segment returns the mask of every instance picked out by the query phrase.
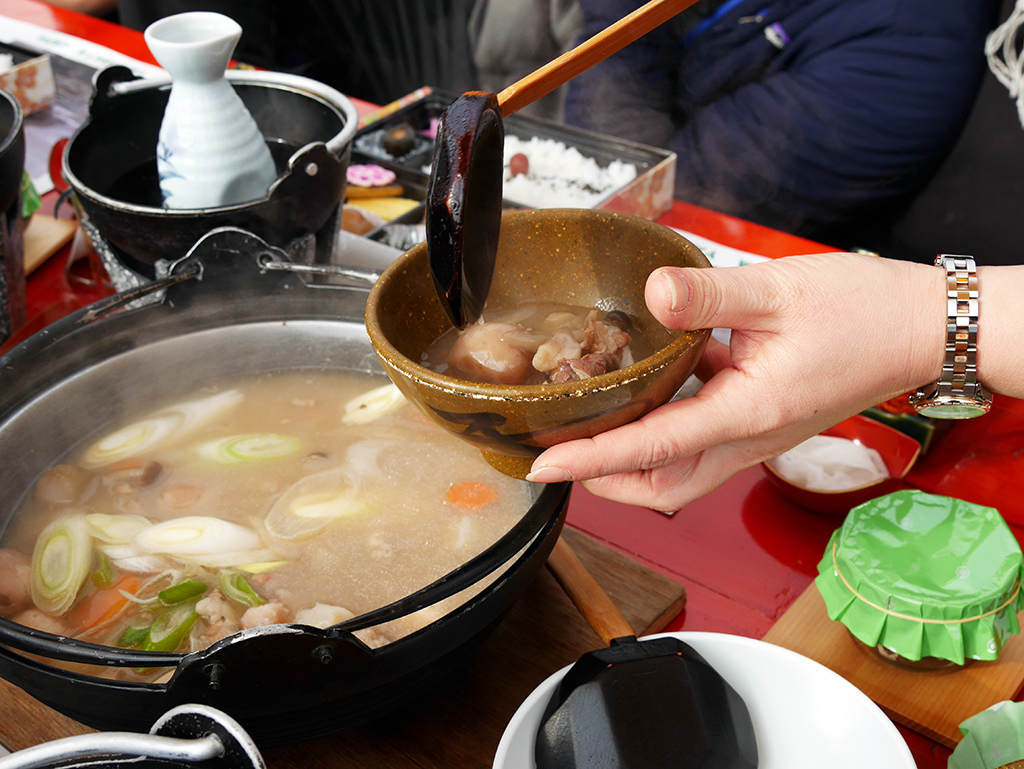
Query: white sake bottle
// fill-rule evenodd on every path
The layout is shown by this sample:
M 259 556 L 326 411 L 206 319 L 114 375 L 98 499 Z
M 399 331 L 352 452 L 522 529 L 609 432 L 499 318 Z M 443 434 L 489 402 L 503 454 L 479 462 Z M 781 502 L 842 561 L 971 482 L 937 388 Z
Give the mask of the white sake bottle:
M 225 76 L 226 67 L 241 36 L 242 28 L 229 17 L 214 12 L 189 12 L 166 17 L 150 25 L 144 34 L 148 47 L 159 64 L 171 75 L 172 85 L 159 134 L 157 164 L 165 208 L 200 209 L 232 205 L 264 198 L 276 177 L 275 165 L 265 139 L 242 101 Z

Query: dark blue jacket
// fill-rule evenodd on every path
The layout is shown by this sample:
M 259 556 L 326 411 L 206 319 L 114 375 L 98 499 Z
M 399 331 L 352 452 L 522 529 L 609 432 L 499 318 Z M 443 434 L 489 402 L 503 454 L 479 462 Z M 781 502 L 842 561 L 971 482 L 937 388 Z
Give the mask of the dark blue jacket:
M 996 0 L 735 0 L 722 6 L 723 15 L 683 45 L 679 24 L 666 24 L 570 83 L 566 121 L 579 126 L 670 149 L 678 153 L 677 198 L 844 247 L 857 245 L 857 230 L 896 215 L 935 170 L 956 139 L 970 109 L 985 66 L 982 41 L 996 22 Z M 636 0 L 580 0 L 586 16 L 585 36 L 590 36 L 640 5 Z

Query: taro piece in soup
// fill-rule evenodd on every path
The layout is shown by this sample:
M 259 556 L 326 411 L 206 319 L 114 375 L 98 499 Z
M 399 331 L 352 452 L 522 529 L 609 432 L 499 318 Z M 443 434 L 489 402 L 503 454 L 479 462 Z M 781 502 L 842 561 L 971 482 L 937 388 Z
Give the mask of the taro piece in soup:
M 472 381 L 506 385 L 561 383 L 577 381 L 624 368 L 650 354 L 650 347 L 627 314 L 618 310 L 607 312 L 552 303 L 526 303 L 513 308 L 488 308 L 478 322 L 460 330 L 452 328 L 433 343 L 425 354 L 425 365 L 436 371 Z
M 383 377 L 352 373 L 303 371 L 264 375 L 185 395 L 181 400 L 108 429 L 41 475 L 0 542 L 0 615 L 27 626 L 100 644 L 155 651 L 195 651 L 246 628 L 282 622 L 326 627 L 408 596 L 483 551 L 511 528 L 530 504 L 529 485 L 495 472 L 473 448 L 430 423 Z M 355 634 L 369 646 L 382 646 L 431 622 L 468 598 L 464 593 L 409 616 Z M 120 669 L 105 674 L 146 681 L 148 671 Z

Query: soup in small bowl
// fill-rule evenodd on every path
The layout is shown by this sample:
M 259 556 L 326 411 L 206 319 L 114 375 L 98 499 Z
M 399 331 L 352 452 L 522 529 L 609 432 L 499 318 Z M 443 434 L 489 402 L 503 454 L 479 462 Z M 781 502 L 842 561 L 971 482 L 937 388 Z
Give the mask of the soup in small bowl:
M 594 210 L 549 209 L 507 213 L 503 216 L 495 272 L 482 320 L 497 312 L 505 323 L 519 309 L 541 320 L 524 327 L 528 335 L 552 315 L 576 317 L 567 325 L 605 326 L 612 335 L 623 328 L 630 339 L 628 356 L 617 346 L 614 365 L 592 372 L 582 371 L 570 379 L 530 374 L 514 382 L 468 380 L 466 372 L 446 366 L 436 352 L 455 332 L 437 296 L 429 272 L 426 244 L 417 245 L 393 263 L 371 290 L 365 315 L 370 339 L 390 378 L 430 419 L 483 451 L 487 461 L 506 474 L 523 478 L 542 449 L 569 440 L 591 436 L 635 420 L 670 399 L 691 374 L 702 353 L 711 330 L 685 331 L 666 329 L 647 310 L 643 294 L 649 273 L 661 266 L 710 267 L 709 261 L 693 244 L 674 231 L 639 217 Z

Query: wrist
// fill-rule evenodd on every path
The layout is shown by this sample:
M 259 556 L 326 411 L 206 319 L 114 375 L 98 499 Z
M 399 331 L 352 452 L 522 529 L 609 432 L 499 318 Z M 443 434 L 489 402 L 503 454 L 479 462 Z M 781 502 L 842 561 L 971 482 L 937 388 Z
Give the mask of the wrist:
M 913 341 L 913 349 L 918 353 L 913 357 L 918 366 L 910 389 L 915 389 L 927 383 L 935 381 L 941 376 L 946 354 L 947 328 L 947 281 L 944 272 L 932 266 L 916 265 L 919 269 L 920 278 L 914 289 L 920 301 L 916 309 L 915 339 Z

